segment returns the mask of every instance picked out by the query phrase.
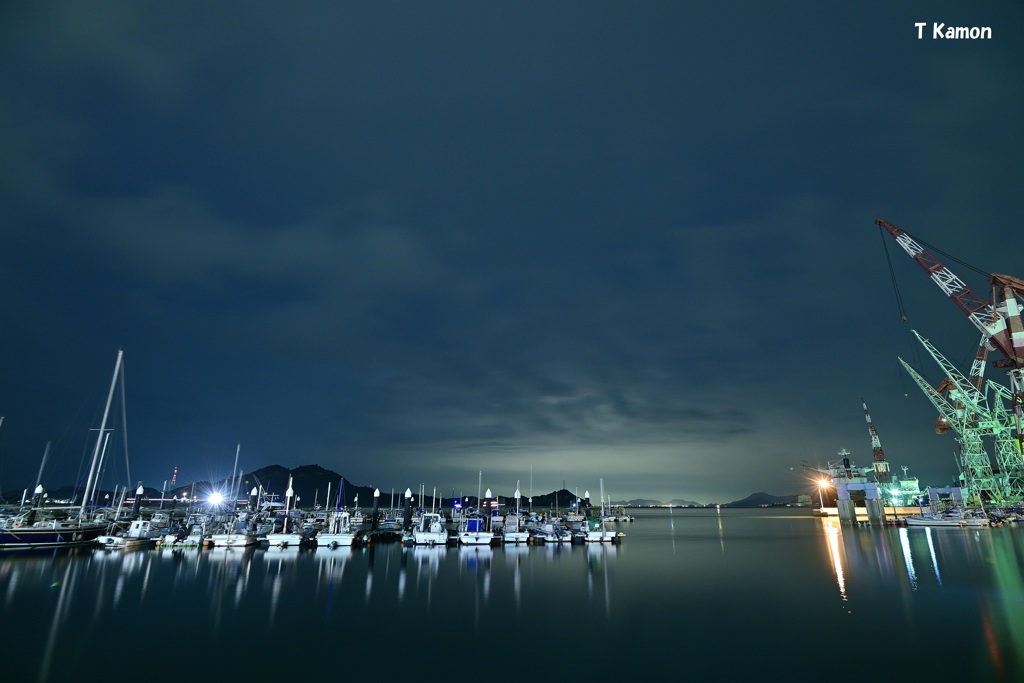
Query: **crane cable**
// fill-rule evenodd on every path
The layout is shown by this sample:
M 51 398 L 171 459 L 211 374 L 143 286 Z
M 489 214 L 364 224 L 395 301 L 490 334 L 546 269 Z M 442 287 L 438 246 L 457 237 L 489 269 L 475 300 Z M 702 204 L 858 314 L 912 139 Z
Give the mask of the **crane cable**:
M 922 364 L 917 346 L 910 337 L 909 330 L 907 326 L 908 319 L 889 250 L 884 229 L 879 225 L 879 232 L 887 262 L 891 281 L 900 316 L 900 320 L 902 325 L 917 367 L 921 368 Z M 909 397 L 906 383 L 906 379 L 897 359 L 896 369 L 904 397 Z

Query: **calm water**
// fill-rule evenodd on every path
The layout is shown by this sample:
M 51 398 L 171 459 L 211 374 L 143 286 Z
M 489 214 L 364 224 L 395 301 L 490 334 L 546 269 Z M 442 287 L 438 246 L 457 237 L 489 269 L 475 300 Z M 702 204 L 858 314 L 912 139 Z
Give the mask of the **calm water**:
M 949 529 L 840 527 L 800 509 L 639 511 L 635 522 L 618 524 L 627 534 L 620 545 L 405 549 L 399 543 L 338 550 L 199 549 L 0 554 L 0 635 L 5 647 L 4 680 L 71 681 L 113 679 L 174 680 L 228 676 L 261 681 L 283 676 L 329 681 L 359 677 L 412 676 L 419 680 L 478 678 L 553 680 L 567 676 L 729 681 L 749 677 L 821 676 L 830 681 L 897 680 L 1024 681 L 1024 528 Z

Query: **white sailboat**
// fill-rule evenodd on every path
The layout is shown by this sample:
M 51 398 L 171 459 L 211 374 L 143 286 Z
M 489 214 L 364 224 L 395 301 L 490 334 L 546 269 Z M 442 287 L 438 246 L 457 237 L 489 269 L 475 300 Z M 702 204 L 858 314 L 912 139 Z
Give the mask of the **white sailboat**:
M 600 481 L 601 488 L 600 492 L 601 496 L 601 513 L 599 518 L 587 517 L 586 522 L 586 528 L 583 532 L 583 540 L 588 543 L 593 542 L 613 542 L 620 533 L 607 529 L 606 525 L 605 506 L 603 484 L 603 478 Z
M 285 504 L 285 512 L 282 532 L 270 533 L 266 534 L 266 540 L 271 547 L 286 547 L 297 548 L 302 544 L 303 536 L 302 532 L 289 531 L 289 514 L 290 503 L 294 493 L 292 486 L 293 480 L 290 474 L 288 488 L 285 494 L 286 499 Z
M 233 516 L 232 520 L 225 522 L 223 527 L 207 537 L 207 544 L 212 547 L 246 547 L 259 543 L 255 530 L 250 528 L 245 515 L 235 515 L 235 508 L 239 494 L 238 489 L 241 483 L 242 474 L 238 469 L 238 461 L 240 450 L 240 443 L 236 447 L 236 452 L 232 475 L 232 482 L 230 488 L 231 512 Z
M 346 510 L 334 510 L 327 519 L 327 526 L 316 534 L 315 539 L 317 547 L 327 547 L 352 546 L 355 540 L 356 532 L 351 523 L 350 513 Z
M 516 500 L 515 510 L 508 513 L 505 517 L 501 531 L 502 541 L 506 544 L 524 544 L 529 541 L 530 535 L 526 529 L 521 527 L 520 501 L 521 493 L 517 483 L 517 488 L 514 495 Z
M 486 518 L 482 515 L 476 512 L 469 512 L 462 517 L 457 535 L 457 540 L 460 545 L 490 545 L 495 538 L 493 532 L 486 528 Z

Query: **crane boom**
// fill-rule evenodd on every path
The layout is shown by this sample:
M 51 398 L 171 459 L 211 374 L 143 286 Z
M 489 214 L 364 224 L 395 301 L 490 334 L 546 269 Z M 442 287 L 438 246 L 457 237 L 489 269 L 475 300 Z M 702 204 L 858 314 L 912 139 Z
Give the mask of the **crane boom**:
M 923 248 L 903 230 L 881 218 L 874 222 L 891 235 L 896 241 L 925 271 L 929 276 L 982 333 L 985 339 L 1004 357 L 993 364 L 1007 369 L 1013 398 L 1012 408 L 1017 434 L 1018 448 L 1024 450 L 1024 322 L 1022 316 L 1024 293 L 1024 280 L 1009 275 L 993 274 L 989 277 L 990 296 L 995 305 L 980 297 L 951 271 Z
M 974 419 L 960 403 L 949 400 L 934 389 L 931 384 L 902 359 L 897 358 L 901 365 L 948 423 L 958 436 L 959 447 L 957 457 L 957 463 L 960 468 L 962 481 L 968 492 L 968 499 L 976 504 L 985 501 L 995 501 L 1001 503 L 1006 500 L 1005 486 L 996 477 L 987 453 L 982 442 L 981 433 L 973 424 Z
M 1014 350 L 1007 327 L 1007 322 L 988 301 L 977 294 L 957 276 L 928 252 L 900 228 L 882 219 L 876 219 L 876 224 L 889 233 L 896 241 L 973 323 L 1007 359 L 1019 364 L 1015 367 L 1024 367 L 1024 355 L 1018 355 Z M 1017 279 L 1006 276 L 993 276 L 993 277 L 1007 278 L 1009 282 Z M 1024 349 L 1024 334 L 1021 338 L 1022 349 Z M 1017 313 L 1019 321 L 1019 307 Z
M 861 399 L 868 430 L 871 441 L 872 449 L 874 457 L 874 467 L 877 481 L 883 483 L 888 483 L 891 479 L 888 463 L 881 445 L 879 437 L 876 429 L 869 414 L 866 403 L 862 397 Z
M 988 411 L 985 392 L 979 389 L 980 382 L 964 376 L 930 341 L 923 337 L 915 330 L 910 330 L 915 338 L 921 343 L 943 371 L 945 378 L 943 382 L 954 387 L 966 401 L 967 405 Z

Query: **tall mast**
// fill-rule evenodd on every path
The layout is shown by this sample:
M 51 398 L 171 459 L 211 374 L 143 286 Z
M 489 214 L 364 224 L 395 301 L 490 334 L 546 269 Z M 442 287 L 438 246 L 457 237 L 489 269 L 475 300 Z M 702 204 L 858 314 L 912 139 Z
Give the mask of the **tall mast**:
M 866 403 L 862 397 L 861 399 L 865 417 L 871 441 L 872 449 L 874 457 L 874 467 L 876 479 L 879 483 L 887 483 L 891 480 L 891 476 L 888 463 L 885 458 L 884 450 L 882 449 L 878 435 L 867 408 Z
M 233 466 L 232 477 L 230 488 L 231 495 L 235 497 L 236 482 L 238 462 L 240 451 L 240 443 L 238 443 L 236 447 L 236 453 Z M 232 510 L 234 510 L 234 499 L 233 497 Z
M 117 380 L 122 368 L 123 350 L 119 349 L 114 371 L 95 446 L 80 511 L 80 518 L 84 519 L 87 505 L 95 485 L 94 478 L 99 457 L 110 409 L 117 384 Z

